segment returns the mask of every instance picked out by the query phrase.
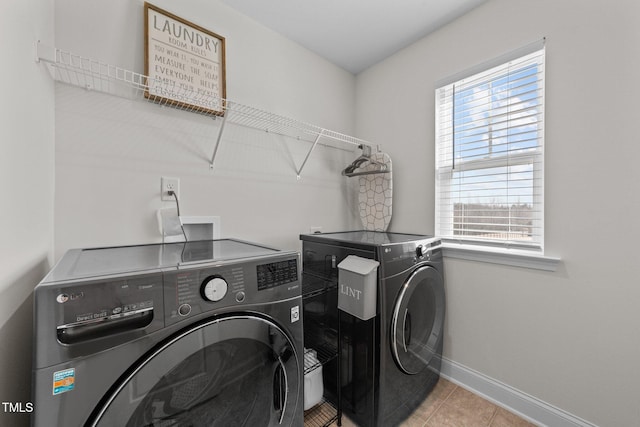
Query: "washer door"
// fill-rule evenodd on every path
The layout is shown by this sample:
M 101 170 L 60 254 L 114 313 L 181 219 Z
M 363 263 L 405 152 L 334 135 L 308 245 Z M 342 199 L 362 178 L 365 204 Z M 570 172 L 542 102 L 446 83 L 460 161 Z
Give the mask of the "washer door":
M 412 375 L 417 374 L 427 367 L 435 357 L 442 357 L 438 352 L 444 319 L 445 301 L 442 275 L 435 269 L 429 266 L 425 266 L 417 269 L 410 275 L 402 287 L 395 303 L 391 326 L 391 349 L 395 362 L 404 373 Z
M 294 344 L 275 323 L 257 316 L 247 315 L 226 317 L 191 326 L 147 355 L 133 368 L 131 373 L 123 377 L 103 400 L 103 405 L 96 409 L 88 425 L 97 426 L 194 426 L 290 426 L 295 418 L 296 410 L 301 411 L 298 400 L 301 374 Z

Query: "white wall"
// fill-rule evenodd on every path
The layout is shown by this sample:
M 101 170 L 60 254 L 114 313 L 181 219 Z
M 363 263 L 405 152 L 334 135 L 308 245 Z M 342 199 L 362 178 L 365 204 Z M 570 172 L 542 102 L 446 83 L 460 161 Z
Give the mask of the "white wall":
M 640 32 L 636 23 L 640 5 L 633 0 L 555 1 L 493 0 L 356 78 L 215 1 L 193 0 L 181 2 L 166 0 L 154 3 L 227 38 L 228 98 L 379 142 L 393 156 L 395 183 L 393 231 L 433 233 L 433 82 L 542 37 L 547 36 L 546 163 L 546 252 L 564 259 L 558 271 L 552 273 L 447 259 L 446 273 L 448 300 L 446 357 L 601 426 L 636 425 L 640 415 L 637 398 L 640 393 L 638 330 L 640 325 L 637 251 L 640 229 L 632 226 L 640 201 L 637 185 L 640 173 L 633 163 L 640 153 L 632 127 L 637 114 Z M 103 2 L 56 0 L 54 41 L 52 0 L 24 2 L 11 0 L 0 5 L 0 53 L 12 63 L 0 69 L 3 95 L 0 134 L 0 174 L 11 186 L 0 203 L 6 235 L 1 246 L 0 301 L 0 367 L 6 375 L 0 390 L 0 400 L 27 401 L 31 321 L 31 290 L 50 266 L 54 225 L 56 259 L 69 247 L 158 241 L 154 212 L 160 207 L 159 182 L 161 175 L 181 177 L 182 209 L 186 215 L 221 215 L 224 236 L 257 240 L 284 248 L 297 248 L 297 234 L 316 224 L 331 230 L 357 227 L 349 192 L 338 172 L 353 154 L 321 147 L 297 182 L 292 160 L 300 164 L 305 148 L 234 129 L 223 142 L 213 173 L 207 168 L 217 124 L 203 118 L 59 85 L 55 94 L 55 226 L 54 221 L 54 98 L 51 80 L 33 60 L 32 42 L 39 38 L 68 50 L 142 72 L 142 2 L 138 0 Z M 10 417 L 0 412 L 0 424 L 27 425 L 24 414 Z
M 636 0 L 596 1 L 567 0 L 491 0 L 469 14 L 357 76 L 357 133 L 364 138 L 377 136 L 393 157 L 396 192 L 392 230 L 433 233 L 434 213 L 434 82 L 547 36 L 546 96 L 545 233 L 546 253 L 564 260 L 556 273 L 551 273 L 446 258 L 446 284 L 448 307 L 444 356 L 602 427 L 639 425 L 640 349 L 638 334 L 640 323 L 639 251 L 640 227 L 635 225 L 640 204 L 640 169 L 636 164 L 640 151 L 637 134 L 640 64 L 640 27 L 637 23 L 640 5 Z
M 310 226 L 322 226 L 324 230 L 349 229 L 355 218 L 344 178 L 338 172 L 357 155 L 350 151 L 318 147 L 303 170 L 301 181 L 296 180 L 295 168 L 300 166 L 311 144 L 279 140 L 263 132 L 253 132 L 237 127 L 227 127 L 212 172 L 209 163 L 220 121 L 149 104 L 125 100 L 59 84 L 56 88 L 56 145 L 55 256 L 59 259 L 68 248 L 77 247 L 155 242 L 160 240 L 155 214 L 158 208 L 174 206 L 171 202 L 160 202 L 160 176 L 180 177 L 181 183 L 181 210 L 183 215 L 220 215 L 223 236 L 256 241 L 282 248 L 298 249 L 298 234 L 309 232 Z M 356 77 L 216 1 L 190 0 L 182 2 L 157 0 L 154 4 L 226 38 L 227 97 L 231 100 L 349 134 L 353 133 Z M 57 0 L 56 5 L 56 41 L 59 48 L 143 73 L 143 1 L 123 0 L 96 3 L 79 0 Z
M 53 181 L 54 153 L 53 149 L 54 107 L 53 84 L 42 65 L 35 62 L 35 41 L 41 38 L 53 38 L 53 0 L 37 0 L 26 2 L 18 0 L 3 0 L 0 4 L 0 57 L 4 59 L 0 72 L 0 179 L 5 184 L 0 199 L 0 221 L 3 231 L 0 244 L 0 369 L 2 376 L 0 383 L 0 402 L 21 402 L 23 409 L 30 398 L 32 315 L 32 290 L 49 269 L 53 258 Z M 0 410 L 0 426 L 29 426 L 29 415 L 24 413 L 11 414 L 4 412 L 4 405 Z

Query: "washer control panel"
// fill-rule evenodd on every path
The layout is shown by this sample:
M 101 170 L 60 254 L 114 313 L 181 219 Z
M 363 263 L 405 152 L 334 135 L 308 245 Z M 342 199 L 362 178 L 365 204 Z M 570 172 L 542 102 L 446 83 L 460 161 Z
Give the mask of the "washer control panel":
M 262 264 L 257 266 L 257 282 L 258 290 L 263 290 L 298 281 L 297 259 L 290 259 L 284 261 Z
M 57 340 L 64 344 L 77 344 L 85 341 L 108 338 L 127 331 L 134 331 L 146 327 L 152 323 L 155 317 L 162 319 L 162 277 L 159 273 L 112 279 L 108 279 L 48 288 L 51 297 L 41 299 L 46 300 L 46 304 L 54 306 Z
M 160 274 L 147 276 L 99 281 L 89 284 L 83 284 L 75 287 L 71 285 L 60 290 L 54 298 L 62 315 L 57 326 L 90 324 L 100 320 L 115 320 L 145 311 L 154 309 L 154 297 L 157 298 L 157 291 L 161 288 L 162 280 Z
M 295 297 L 301 294 L 298 265 L 299 261 L 297 254 L 288 253 L 281 255 L 228 262 L 217 265 L 191 265 L 181 268 L 164 272 L 165 324 L 169 325 L 200 314 L 247 305 L 265 303 Z

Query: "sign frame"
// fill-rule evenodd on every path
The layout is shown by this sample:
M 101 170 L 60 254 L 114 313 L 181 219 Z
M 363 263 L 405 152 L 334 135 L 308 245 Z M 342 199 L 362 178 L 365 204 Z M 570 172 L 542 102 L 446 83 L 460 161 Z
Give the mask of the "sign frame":
M 224 115 L 226 94 L 225 38 L 149 3 L 144 2 L 144 74 L 147 78 L 145 88 L 144 97 L 153 101 L 193 111 L 221 116 Z

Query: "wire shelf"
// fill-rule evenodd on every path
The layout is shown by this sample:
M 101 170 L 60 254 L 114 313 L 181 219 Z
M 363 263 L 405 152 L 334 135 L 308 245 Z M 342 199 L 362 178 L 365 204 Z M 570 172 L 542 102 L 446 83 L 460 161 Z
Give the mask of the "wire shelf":
M 304 359 L 304 373 L 306 374 L 311 372 L 319 366 L 324 365 L 337 358 L 337 347 L 335 342 L 332 343 L 327 337 L 321 336 L 318 334 L 314 334 L 314 336 L 305 335 L 305 347 L 308 346 L 305 350 Z
M 255 129 L 311 143 L 311 147 L 301 166 L 296 171 L 299 176 L 311 153 L 322 138 L 360 147 L 372 147 L 371 143 L 361 139 L 298 120 L 234 102 L 230 100 L 195 91 L 171 81 L 157 79 L 96 60 L 44 45 L 37 42 L 37 60 L 46 63 L 54 80 L 67 84 L 87 89 L 134 100 L 143 100 L 153 103 L 214 117 L 222 117 L 223 122 L 218 131 L 210 166 L 213 165 L 225 124 L 230 123 Z

